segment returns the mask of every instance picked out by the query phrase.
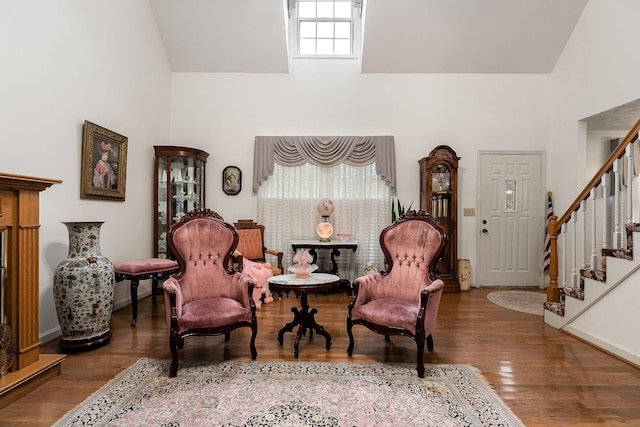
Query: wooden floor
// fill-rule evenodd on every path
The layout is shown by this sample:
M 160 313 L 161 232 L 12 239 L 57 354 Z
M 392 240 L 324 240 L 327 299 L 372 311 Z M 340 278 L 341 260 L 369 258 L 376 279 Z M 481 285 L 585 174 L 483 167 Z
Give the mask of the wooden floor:
M 435 348 L 433 353 L 425 352 L 425 362 L 441 364 L 468 364 L 479 368 L 514 413 L 528 426 L 640 425 L 640 370 L 553 328 L 544 324 L 542 317 L 505 309 L 488 301 L 486 297 L 491 289 L 474 289 L 469 292 L 445 295 L 441 303 L 437 329 L 434 333 Z M 113 338 L 109 345 L 87 352 L 68 356 L 62 365 L 62 374 L 0 411 L 0 426 L 49 426 L 141 357 L 170 358 L 163 298 L 159 297 L 158 307 L 152 308 L 150 297 L 140 302 L 137 328 L 130 328 L 130 308 L 124 308 L 113 314 L 112 325 Z M 327 352 L 323 337 L 302 338 L 299 361 L 358 362 L 400 362 L 415 363 L 415 343 L 408 338 L 392 336 L 390 342 L 360 326 L 353 327 L 356 343 L 353 358 L 346 355 L 347 341 L 345 322 L 348 296 L 343 293 L 325 296 L 309 296 L 310 306 L 318 308 L 317 320 L 333 337 L 333 347 Z M 264 306 L 258 313 L 259 329 L 257 341 L 258 360 L 293 360 L 293 335 L 286 333 L 283 347 L 277 344 L 277 331 L 292 318 L 291 307 L 299 302 L 293 296 Z M 222 337 L 188 338 L 180 357 L 187 360 L 207 359 L 213 362 L 233 359 L 250 361 L 247 331 L 236 331 L 225 345 Z M 42 346 L 42 352 L 58 353 L 56 342 Z

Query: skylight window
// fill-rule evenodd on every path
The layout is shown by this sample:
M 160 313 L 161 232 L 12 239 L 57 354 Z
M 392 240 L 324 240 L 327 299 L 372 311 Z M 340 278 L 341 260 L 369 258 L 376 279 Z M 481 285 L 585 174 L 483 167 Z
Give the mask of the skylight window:
M 291 33 L 295 34 L 296 52 L 297 56 L 312 57 L 354 57 L 354 45 L 355 21 L 358 14 L 354 14 L 353 2 L 340 0 L 297 0 L 295 10 L 291 17 L 296 24 L 295 30 Z

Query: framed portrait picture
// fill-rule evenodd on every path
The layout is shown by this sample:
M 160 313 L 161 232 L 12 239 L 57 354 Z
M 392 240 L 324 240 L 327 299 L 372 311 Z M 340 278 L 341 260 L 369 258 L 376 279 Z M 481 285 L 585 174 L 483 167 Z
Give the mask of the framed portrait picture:
M 223 175 L 222 188 L 224 193 L 228 195 L 237 195 L 241 190 L 242 176 L 241 171 L 238 167 L 234 166 L 226 166 L 223 171 Z
M 82 158 L 81 173 L 81 199 L 97 199 L 125 201 L 126 182 L 127 150 L 128 138 L 91 122 L 85 120 L 83 130 Z

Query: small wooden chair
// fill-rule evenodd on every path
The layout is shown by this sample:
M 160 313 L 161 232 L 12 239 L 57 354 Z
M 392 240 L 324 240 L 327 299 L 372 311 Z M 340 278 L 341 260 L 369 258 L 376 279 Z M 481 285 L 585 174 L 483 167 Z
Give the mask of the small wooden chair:
M 264 233 L 265 229 L 264 225 L 258 224 L 251 219 L 239 219 L 234 225 L 239 237 L 239 242 L 234 257 L 238 265 L 238 269 L 241 271 L 244 258 L 254 262 L 267 263 L 266 254 L 271 255 L 276 257 L 276 264 L 271 263 L 271 268 L 274 276 L 283 274 L 283 252 L 267 248 L 264 242 Z

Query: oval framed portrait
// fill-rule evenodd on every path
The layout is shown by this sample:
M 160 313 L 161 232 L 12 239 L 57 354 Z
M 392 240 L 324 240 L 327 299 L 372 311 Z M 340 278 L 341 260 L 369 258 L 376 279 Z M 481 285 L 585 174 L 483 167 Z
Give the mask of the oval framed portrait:
M 242 179 L 242 174 L 240 169 L 236 166 L 228 166 L 224 168 L 222 176 L 222 188 L 224 193 L 228 195 L 237 195 L 241 191 Z

